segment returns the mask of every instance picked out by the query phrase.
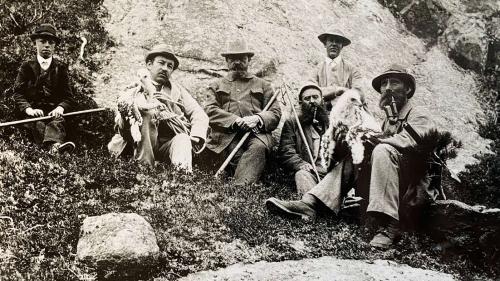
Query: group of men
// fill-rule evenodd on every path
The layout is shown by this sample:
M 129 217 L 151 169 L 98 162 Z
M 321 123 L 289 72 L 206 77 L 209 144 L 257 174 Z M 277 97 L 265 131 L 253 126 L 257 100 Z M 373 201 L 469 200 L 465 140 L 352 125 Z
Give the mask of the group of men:
M 191 173 L 193 153 L 199 153 L 204 149 L 209 161 L 226 158 L 238 147 L 226 170 L 234 178 L 233 185 L 246 185 L 256 183 L 264 171 L 274 140 L 271 133 L 277 128 L 281 117 L 281 109 L 278 102 L 274 102 L 274 92 L 270 83 L 250 73 L 248 69 L 254 52 L 249 50 L 244 40 L 236 40 L 229 43 L 221 56 L 225 58 L 229 74 L 211 83 L 205 90 L 206 101 L 203 108 L 182 85 L 172 80 L 172 74 L 179 66 L 179 60 L 166 44 L 155 45 L 145 56 L 145 65 L 149 74 L 119 97 L 116 118 L 116 134 L 107 146 L 114 156 L 130 153 L 141 162 L 152 166 L 157 161 L 169 161 L 176 167 Z M 285 121 L 278 149 L 278 159 L 283 167 L 294 175 L 297 190 L 302 196 L 301 200 L 287 201 L 271 198 L 265 202 L 270 211 L 289 216 L 313 218 L 323 205 L 338 215 L 343 200 L 354 181 L 349 179 L 360 177 L 349 158 L 349 153 L 339 153 L 334 165 L 325 168 L 320 163 L 320 150 L 325 132 L 329 125 L 329 112 L 338 97 L 350 88 L 361 92 L 361 77 L 354 67 L 343 59 L 340 51 L 352 42 L 340 31 L 332 28 L 317 37 L 326 48 L 326 58 L 299 92 L 298 124 L 293 117 Z M 382 109 L 395 103 L 395 110 L 384 119 L 382 134 L 371 137 L 366 143 L 373 148 L 363 175 L 369 185 L 366 212 L 377 217 L 380 228 L 369 244 L 381 248 L 389 248 L 399 236 L 401 208 L 413 191 L 409 186 L 420 184 L 425 180 L 425 172 L 415 173 L 416 169 L 425 171 L 425 159 L 416 157 L 420 138 L 433 128 L 432 122 L 409 102 L 415 92 L 415 79 L 400 66 L 394 65 L 372 80 L 372 87 L 381 94 L 379 105 Z M 48 123 L 39 122 L 29 125 L 34 139 L 56 152 L 75 147 L 73 143 L 65 141 L 64 119 L 62 114 L 70 109 L 73 104 L 66 66 L 52 57 L 55 46 L 60 40 L 51 24 L 41 24 L 31 36 L 37 51 L 37 58 L 22 65 L 15 84 L 14 96 L 19 111 L 26 116 L 33 117 L 47 115 L 54 116 Z M 411 132 L 404 129 L 408 123 L 413 128 Z M 434 199 L 436 194 L 432 189 L 429 193 Z M 337 134 L 337 140 L 341 142 L 342 134 Z

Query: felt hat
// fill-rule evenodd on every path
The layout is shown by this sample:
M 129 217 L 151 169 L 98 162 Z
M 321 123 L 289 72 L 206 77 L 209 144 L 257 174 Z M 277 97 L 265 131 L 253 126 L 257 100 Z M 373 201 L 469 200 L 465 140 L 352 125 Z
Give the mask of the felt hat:
M 310 88 L 317 89 L 321 94 L 322 96 L 322 92 L 320 88 L 317 84 L 311 82 L 307 82 L 309 83 L 304 84 L 301 88 L 298 96 L 300 101 L 302 98 L 302 96 L 305 90 L 310 89 Z
M 249 56 L 250 58 L 254 56 L 254 52 L 248 49 L 248 47 L 246 41 L 242 39 L 236 39 L 236 40 L 228 42 L 226 46 L 226 50 L 220 54 L 221 56 L 225 57 L 229 55 L 234 55 L 245 54 Z
M 372 82 L 372 86 L 376 91 L 380 93 L 381 83 L 383 79 L 390 76 L 392 77 L 396 77 L 402 80 L 406 83 L 411 87 L 411 91 L 408 95 L 408 98 L 410 98 L 414 95 L 416 87 L 416 82 L 414 76 L 413 76 L 406 71 L 403 67 L 397 64 L 392 64 L 390 67 L 381 74 L 373 79 Z
M 38 38 L 44 37 L 48 37 L 52 39 L 57 43 L 59 43 L 60 39 L 57 35 L 57 31 L 55 27 L 51 24 L 41 24 L 35 28 L 35 30 L 30 36 L 30 37 L 33 41 Z
M 165 44 L 158 44 L 153 47 L 150 51 L 148 51 L 145 57 L 145 61 L 153 60 L 156 56 L 161 55 L 165 57 L 174 61 L 174 70 L 178 68 L 179 64 L 179 62 L 177 58 L 174 54 L 174 53 L 170 51 L 169 47 Z
M 326 38 L 330 36 L 340 39 L 343 43 L 343 45 L 344 47 L 351 44 L 351 41 L 345 36 L 343 32 L 338 29 L 336 29 L 332 26 L 331 26 L 326 30 L 328 30 L 318 36 L 318 38 L 324 45 L 326 41 Z

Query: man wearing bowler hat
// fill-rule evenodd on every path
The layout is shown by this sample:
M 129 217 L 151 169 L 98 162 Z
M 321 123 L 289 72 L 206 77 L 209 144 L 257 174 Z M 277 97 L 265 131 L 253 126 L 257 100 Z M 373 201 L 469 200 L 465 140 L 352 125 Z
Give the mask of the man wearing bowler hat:
M 415 78 L 399 65 L 391 65 L 385 72 L 373 79 L 372 84 L 373 88 L 381 94 L 379 105 L 387 114 L 382 126 L 383 133 L 366 140 L 367 144 L 373 147 L 370 166 L 365 167 L 370 171 L 361 173 L 359 177 L 367 177 L 369 188 L 367 214 L 374 217 L 378 228 L 377 232 L 369 244 L 374 247 L 385 249 L 390 248 L 400 236 L 400 219 L 412 219 L 409 211 L 420 210 L 421 207 L 437 198 L 439 192 L 430 185 L 430 178 L 428 172 L 428 156 L 425 152 L 422 141 L 435 127 L 432 121 L 419 108 L 414 106 L 410 101 L 415 92 Z M 331 171 L 318 185 L 302 196 L 302 200 L 294 201 L 287 201 L 271 198 L 266 201 L 266 205 L 271 211 L 286 215 L 307 218 L 314 218 L 319 207 L 325 206 L 337 214 L 340 210 L 341 200 L 341 185 L 328 183 Z
M 171 74 L 180 66 L 177 58 L 170 50 L 166 44 L 160 44 L 155 46 L 146 54 L 145 59 L 147 70 L 139 83 L 121 95 L 118 100 L 118 110 L 115 120 L 119 131 L 108 144 L 108 148 L 112 154 L 118 156 L 133 150 L 135 158 L 146 164 L 154 165 L 156 161 L 168 161 L 178 168 L 187 172 L 192 172 L 192 151 L 199 152 L 204 148 L 208 127 L 208 118 L 202 108 L 184 87 L 171 79 Z
M 51 153 L 56 153 L 66 151 L 72 151 L 75 147 L 74 143 L 70 142 L 65 142 L 66 134 L 65 121 L 62 115 L 70 110 L 74 104 L 68 74 L 68 68 L 66 64 L 53 57 L 56 45 L 61 41 L 54 26 L 50 24 L 40 24 L 30 36 L 33 42 L 37 52 L 35 59 L 24 62 L 20 68 L 13 89 L 13 95 L 18 113 L 24 118 L 32 118 L 46 116 L 46 115 L 54 117 L 45 122 L 41 121 L 30 123 L 25 126 L 30 132 L 35 142 L 43 145 L 49 149 Z
M 314 72 L 309 81 L 316 83 L 321 89 L 323 93 L 323 97 L 326 103 L 327 109 L 330 110 L 332 103 L 336 97 L 341 95 L 347 89 L 354 89 L 361 90 L 361 76 L 358 71 L 341 56 L 341 50 L 352 43 L 340 30 L 334 28 L 334 26 L 330 26 L 327 31 L 319 35 L 318 38 L 324 45 L 326 52 L 326 56 Z
M 254 54 L 247 46 L 244 40 L 238 39 L 232 42 L 228 43 L 226 51 L 220 54 L 225 58 L 229 72 L 226 76 L 209 85 L 206 91 L 207 99 L 205 109 L 210 119 L 211 132 L 207 146 L 210 150 L 225 159 L 236 146 L 244 134 L 249 131 L 253 132 L 232 160 L 227 168 L 234 173 L 234 185 L 242 185 L 255 183 L 260 177 L 264 169 L 267 156 L 273 143 L 272 131 L 277 128 L 281 115 L 280 103 L 274 102 L 268 110 L 263 112 L 264 108 L 273 96 L 273 90 L 270 83 L 249 73 L 248 68 L 250 61 Z

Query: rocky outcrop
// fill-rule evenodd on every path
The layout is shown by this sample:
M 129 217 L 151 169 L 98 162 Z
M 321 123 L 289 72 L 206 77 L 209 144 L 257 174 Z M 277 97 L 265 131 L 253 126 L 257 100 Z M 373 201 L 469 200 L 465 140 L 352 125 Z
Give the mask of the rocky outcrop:
M 478 78 L 475 74 L 464 71 L 448 58 L 448 54 L 438 47 L 429 47 L 425 41 L 412 34 L 383 6 L 375 0 L 342 0 L 294 1 L 290 0 L 270 1 L 251 0 L 247 1 L 228 0 L 200 1 L 181 0 L 171 1 L 143 0 L 139 2 L 124 0 L 108 0 L 103 1 L 112 16 L 107 29 L 117 42 L 117 46 L 110 50 L 110 64 L 103 68 L 96 85 L 97 91 L 96 100 L 103 105 L 113 106 L 117 95 L 133 79 L 136 70 L 144 65 L 144 53 L 158 42 L 167 42 L 180 58 L 180 65 L 173 78 L 182 83 L 202 103 L 206 98 L 202 92 L 211 81 L 225 74 L 225 62 L 219 54 L 223 49 L 227 40 L 240 36 L 245 37 L 256 53 L 251 65 L 251 71 L 258 73 L 278 86 L 286 80 L 295 90 L 299 88 L 316 66 L 325 57 L 324 48 L 316 36 L 333 23 L 351 38 L 352 44 L 344 49 L 342 55 L 358 69 L 363 77 L 363 88 L 371 111 L 381 117 L 382 113 L 378 108 L 378 93 L 371 88 L 371 80 L 392 62 L 406 65 L 416 75 L 418 87 L 413 102 L 427 110 L 440 128 L 450 131 L 463 145 L 456 158 L 448 162 L 449 167 L 456 172 L 463 170 L 466 165 L 476 161 L 473 155 L 487 152 L 489 141 L 482 138 L 477 134 L 478 126 L 484 119 L 484 114 L 473 93 L 479 90 Z
M 379 0 L 379 2 L 389 9 L 404 22 L 408 30 L 424 40 L 430 47 L 439 44 L 440 48 L 450 56 L 457 64 L 465 69 L 470 69 L 479 73 L 483 71 L 486 65 L 489 43 L 500 39 L 500 23 L 498 19 L 500 15 L 500 5 L 498 1 L 490 0 L 481 1 L 477 0 L 428 0 L 424 1 L 414 0 L 397 1 L 393 0 Z
M 137 276 L 145 274 L 156 265 L 159 254 L 159 248 L 157 244 L 155 235 L 151 226 L 145 219 L 138 215 L 133 213 L 110 213 L 100 216 L 95 216 L 86 218 L 83 223 L 80 233 L 80 238 L 77 245 L 77 259 L 97 269 L 99 275 L 103 277 L 123 280 L 128 279 L 134 280 Z
M 426 210 L 427 215 L 425 221 L 425 225 L 427 232 L 442 242 L 436 248 L 441 251 L 456 250 L 471 253 L 486 253 L 486 257 L 492 260 L 485 260 L 485 262 L 498 262 L 498 255 L 500 251 L 500 209 L 488 209 L 483 206 L 471 206 L 459 201 L 451 200 L 439 200 Z
M 368 261 L 356 260 L 344 260 L 331 257 L 322 257 L 315 259 L 306 259 L 298 261 L 270 262 L 260 262 L 248 265 L 244 264 L 236 264 L 220 270 L 195 273 L 178 280 L 187 281 L 248 280 L 260 281 L 269 280 L 279 281 L 284 280 L 353 280 L 400 280 L 429 281 L 433 280 L 446 281 L 455 280 L 452 276 L 448 274 L 426 270 L 413 268 L 406 265 L 401 265 L 391 261 L 383 260 Z M 156 281 L 161 281 L 161 279 L 156 279 Z

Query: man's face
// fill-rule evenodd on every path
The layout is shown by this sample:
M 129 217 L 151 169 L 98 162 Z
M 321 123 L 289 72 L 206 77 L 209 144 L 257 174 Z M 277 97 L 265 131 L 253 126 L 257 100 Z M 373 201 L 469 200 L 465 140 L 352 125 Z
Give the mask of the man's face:
M 309 88 L 305 90 L 302 95 L 302 100 L 301 98 L 300 103 L 306 103 L 311 106 L 315 106 L 317 107 L 321 105 L 322 103 L 322 97 L 320 91 L 314 88 Z
M 156 55 L 153 59 L 148 61 L 146 65 L 151 74 L 152 80 L 162 85 L 169 81 L 175 65 L 174 61 L 161 55 Z
M 327 36 L 324 43 L 328 58 L 334 59 L 339 56 L 343 46 L 342 40 L 340 40 L 340 38 L 332 36 Z
M 246 54 L 237 54 L 233 55 L 230 55 L 226 56 L 226 60 L 229 71 L 245 72 L 249 69 L 248 68 L 250 60 L 249 56 Z
M 35 39 L 35 45 L 37 50 L 37 54 L 46 59 L 50 58 L 54 53 L 55 47 L 55 40 L 49 37 L 41 37 Z
M 381 96 L 379 105 L 382 110 L 385 106 L 390 105 L 393 97 L 395 101 L 398 111 L 402 109 L 405 104 L 409 101 L 407 95 L 413 90 L 409 86 L 404 83 L 404 81 L 396 77 L 388 76 L 381 81 L 381 86 L 380 88 L 381 92 Z

